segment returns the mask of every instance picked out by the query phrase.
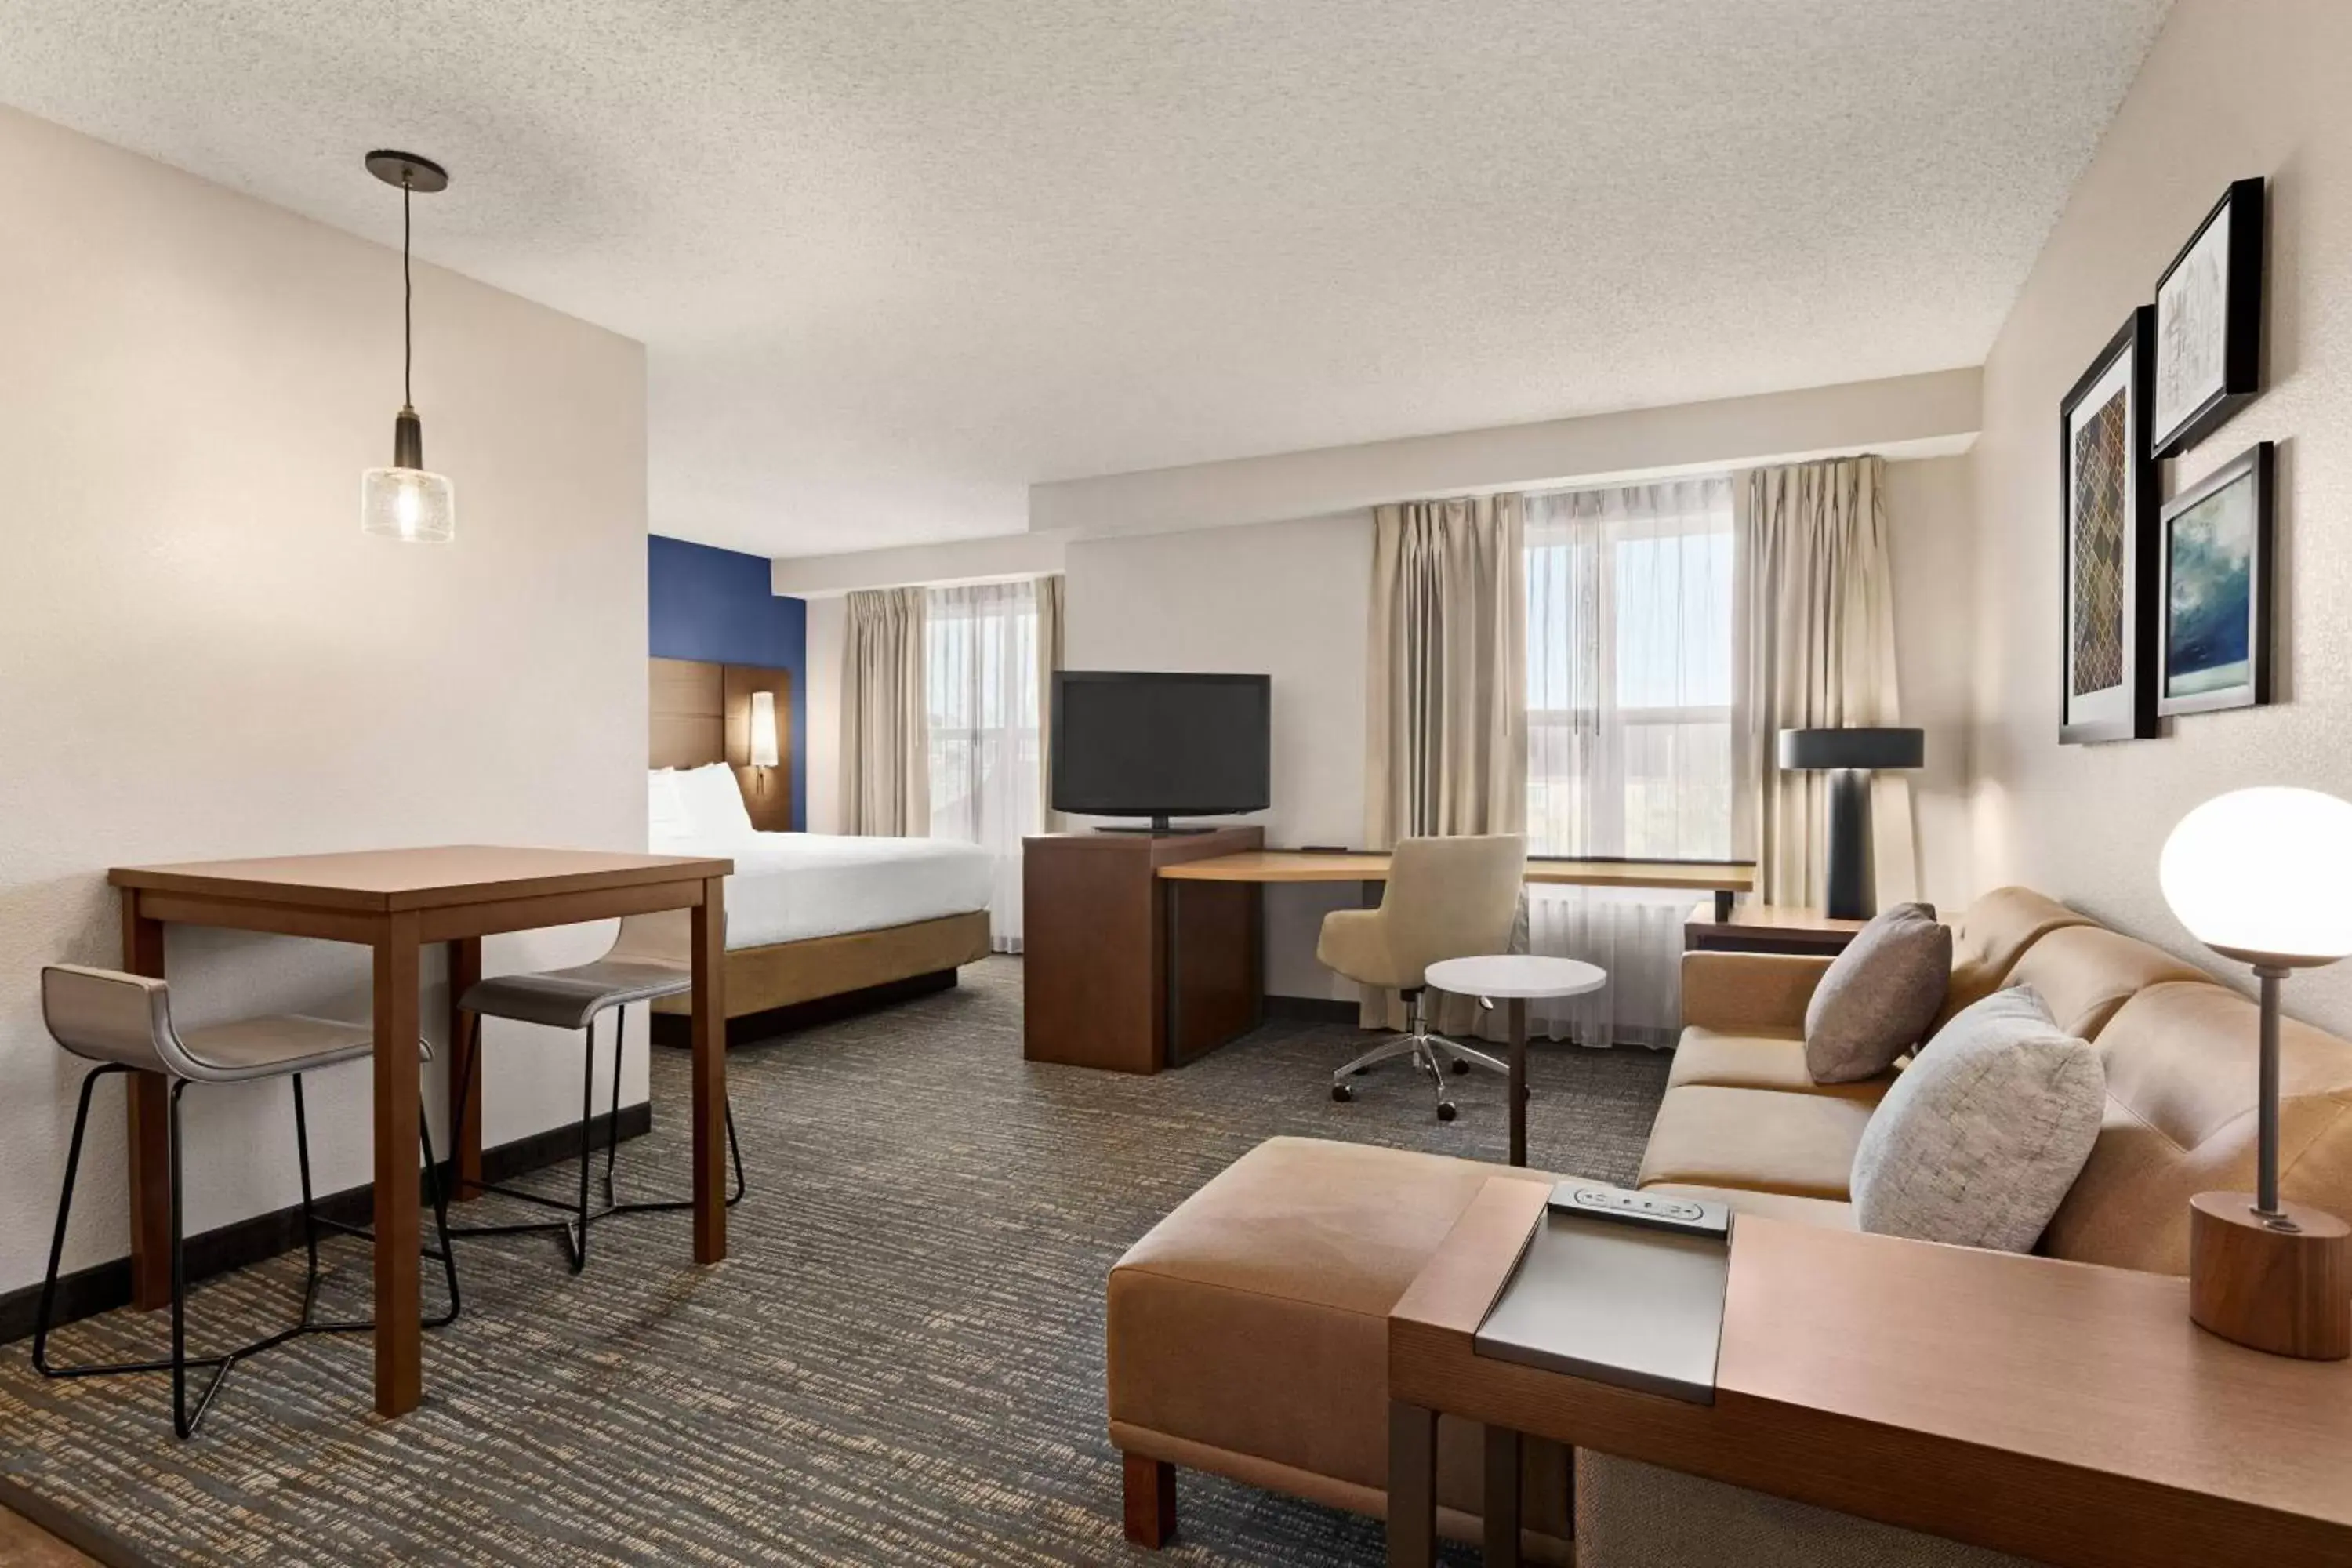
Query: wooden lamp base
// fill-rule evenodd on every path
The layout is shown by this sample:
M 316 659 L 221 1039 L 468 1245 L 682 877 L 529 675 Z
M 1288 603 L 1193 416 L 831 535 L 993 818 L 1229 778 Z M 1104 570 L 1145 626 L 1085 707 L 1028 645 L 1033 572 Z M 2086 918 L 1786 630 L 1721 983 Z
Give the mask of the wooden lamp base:
M 2199 1325 L 2224 1338 L 2272 1353 L 2315 1360 L 2352 1358 L 2352 1227 L 2334 1215 L 2298 1205 L 2281 1204 L 2281 1222 L 2259 1217 L 2251 1194 L 2208 1192 L 2192 1197 L 2190 1236 L 2190 1316 Z

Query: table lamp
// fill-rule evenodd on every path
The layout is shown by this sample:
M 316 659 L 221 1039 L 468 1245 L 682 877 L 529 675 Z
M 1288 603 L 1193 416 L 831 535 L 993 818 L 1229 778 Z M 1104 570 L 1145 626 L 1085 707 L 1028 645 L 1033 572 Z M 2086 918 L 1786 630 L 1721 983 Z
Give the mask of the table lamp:
M 2191 1198 L 2190 1312 L 2196 1323 L 2223 1337 L 2273 1353 L 2331 1361 L 2352 1355 L 2352 1229 L 2334 1215 L 2282 1201 L 2278 1191 L 2280 985 L 2294 969 L 2329 964 L 2352 954 L 2352 804 L 2317 791 L 2262 786 L 2226 793 L 2193 809 L 2175 826 L 2161 853 L 2158 879 L 2171 910 L 2200 942 L 2217 953 L 2250 964 L 2260 984 L 2257 1171 L 2254 1194 L 2207 1192 Z
M 1871 847 L 1871 773 L 1879 769 L 1917 769 L 1924 761 L 1924 731 L 1916 728 L 1853 727 L 1780 730 L 1778 741 L 1779 765 L 1782 770 L 1830 772 L 1825 912 L 1830 919 L 1867 920 L 1876 911 Z

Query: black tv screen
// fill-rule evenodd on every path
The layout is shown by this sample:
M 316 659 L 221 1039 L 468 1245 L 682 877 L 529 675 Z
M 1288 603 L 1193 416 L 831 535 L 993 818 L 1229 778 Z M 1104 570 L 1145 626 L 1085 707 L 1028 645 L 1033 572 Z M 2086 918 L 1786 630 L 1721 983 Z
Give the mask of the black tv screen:
M 1239 813 L 1265 808 L 1270 796 L 1270 679 L 1265 675 L 1063 671 L 1055 675 L 1052 722 L 1053 808 L 1083 815 L 1165 817 Z

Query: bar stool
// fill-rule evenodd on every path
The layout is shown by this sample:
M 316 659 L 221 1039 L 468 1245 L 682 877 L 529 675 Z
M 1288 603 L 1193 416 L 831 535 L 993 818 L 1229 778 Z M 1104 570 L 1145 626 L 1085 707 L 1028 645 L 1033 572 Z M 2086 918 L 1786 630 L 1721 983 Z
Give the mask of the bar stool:
M 600 960 L 563 969 L 498 975 L 469 986 L 458 1004 L 473 1019 L 467 1049 L 457 1064 L 453 1089 L 453 1125 L 461 1125 L 486 1016 L 585 1033 L 577 1197 L 571 1203 L 497 1183 L 467 1181 L 463 1184 L 562 1212 L 569 1217 L 557 1220 L 457 1226 L 449 1234 L 468 1237 L 553 1232 L 562 1237 L 572 1274 L 584 1269 L 590 1225 L 612 1215 L 689 1210 L 690 1198 L 620 1202 L 614 1192 L 618 1103 L 625 1054 L 625 1010 L 621 1013 L 615 1044 L 601 1207 L 592 1210 L 589 1202 L 597 1018 L 607 1010 L 691 990 L 690 911 L 673 910 L 624 918 L 613 946 Z M 730 1099 L 724 1111 L 733 1181 L 729 1207 L 740 1203 L 747 1188 Z
M 180 1032 L 172 1022 L 168 984 L 161 979 L 62 963 L 43 968 L 42 994 L 45 1023 L 58 1044 L 69 1053 L 99 1064 L 83 1079 L 37 1314 L 31 1361 L 45 1378 L 74 1378 L 169 1371 L 173 1378 L 174 1432 L 183 1439 L 193 1436 L 228 1373 L 241 1360 L 305 1334 L 373 1332 L 373 1321 L 317 1321 L 313 1314 L 319 1283 L 319 1227 L 372 1239 L 372 1230 L 319 1215 L 314 1211 L 302 1074 L 371 1055 L 371 1027 L 302 1016 L 266 1016 Z M 224 1352 L 190 1358 L 186 1343 L 181 1097 L 190 1084 L 244 1084 L 278 1076 L 291 1079 L 307 1270 L 300 1316 L 294 1325 Z M 101 1077 L 137 1071 L 154 1072 L 168 1080 L 167 1132 L 171 1199 L 172 1355 L 162 1361 L 54 1366 L 47 1357 L 56 1292 L 93 1091 Z M 441 1247 L 425 1255 L 444 1264 L 449 1306 L 423 1325 L 436 1329 L 455 1321 L 460 1307 L 456 1264 L 429 1129 L 419 1118 L 426 1181 Z M 188 1371 L 216 1369 L 191 1410 L 187 1395 Z

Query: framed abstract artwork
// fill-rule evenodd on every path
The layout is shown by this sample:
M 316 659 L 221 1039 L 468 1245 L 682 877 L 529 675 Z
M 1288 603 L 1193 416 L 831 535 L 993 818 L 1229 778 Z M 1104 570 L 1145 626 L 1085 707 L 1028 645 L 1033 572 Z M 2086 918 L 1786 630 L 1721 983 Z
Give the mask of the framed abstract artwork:
M 2158 281 L 2152 450 L 2158 458 L 2175 457 L 2216 429 L 2260 392 L 2265 216 L 2264 181 L 2255 178 L 2235 181 Z
M 2273 444 L 2264 441 L 2225 465 L 2161 509 L 2160 535 L 2162 623 L 2158 658 L 2158 706 L 2160 716 L 2185 714 L 2267 703 L 2271 699 L 2271 626 L 2274 463 Z
M 2061 403 L 2063 577 L 2061 743 L 2077 743 L 2149 737 L 2158 732 L 2151 653 L 2155 630 L 2154 558 L 2158 521 L 2155 467 L 2149 437 L 2155 308 L 2141 305 L 2105 346 Z

